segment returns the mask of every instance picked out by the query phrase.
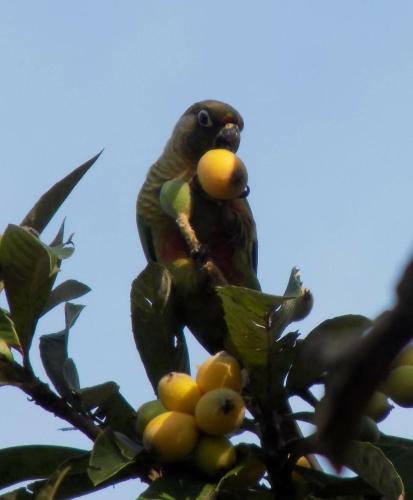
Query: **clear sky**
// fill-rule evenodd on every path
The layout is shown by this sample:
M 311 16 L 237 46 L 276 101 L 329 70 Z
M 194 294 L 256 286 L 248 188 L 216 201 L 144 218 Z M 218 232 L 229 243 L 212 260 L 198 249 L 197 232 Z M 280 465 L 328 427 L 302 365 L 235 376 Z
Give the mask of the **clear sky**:
M 79 278 L 94 289 L 79 301 L 87 305 L 71 333 L 69 350 L 78 367 L 83 387 L 114 379 L 134 407 L 154 397 L 133 343 L 130 324 L 129 293 L 131 280 L 146 266 L 135 228 L 135 199 L 149 165 L 159 156 L 176 120 L 190 104 L 211 97 L 229 102 L 241 112 L 246 124 L 239 153 L 249 171 L 252 205 L 259 233 L 259 275 L 264 291 L 282 294 L 292 266 L 300 267 L 304 284 L 312 290 L 316 300 L 312 314 L 298 326 L 303 334 L 326 318 L 347 313 L 358 313 L 373 317 L 393 303 L 395 281 L 413 249 L 412 211 L 413 161 L 413 3 L 408 0 L 393 2 L 378 0 L 335 2 L 327 1 L 271 1 L 249 2 L 212 0 L 207 2 L 174 1 L 92 0 L 87 2 L 23 1 L 3 0 L 0 4 L 0 190 L 1 194 L 0 233 L 8 222 L 18 223 L 40 195 L 59 179 L 104 147 L 104 154 L 67 201 L 45 233 L 46 242 L 52 238 L 64 216 L 68 232 L 75 232 L 76 253 L 64 266 L 60 279 Z M 0 447 L 36 443 L 56 443 L 89 448 L 89 441 L 78 433 L 58 431 L 65 424 L 32 404 L 17 389 L 1 388 Z M 38 355 L 38 335 L 61 330 L 65 323 L 61 307 L 40 323 L 32 352 L 34 366 L 44 378 Z M 380 427 L 383 431 L 413 438 L 410 411 L 397 409 Z M 139 484 L 128 483 L 92 496 L 103 500 L 136 498 Z M 205 353 L 191 341 L 191 358 L 194 366 L 205 358 Z

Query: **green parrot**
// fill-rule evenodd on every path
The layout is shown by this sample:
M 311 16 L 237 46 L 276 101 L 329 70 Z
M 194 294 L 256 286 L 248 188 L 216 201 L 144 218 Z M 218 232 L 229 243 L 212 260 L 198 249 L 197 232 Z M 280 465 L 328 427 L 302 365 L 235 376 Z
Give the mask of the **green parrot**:
M 236 153 L 240 143 L 240 133 L 244 126 L 242 117 L 232 106 L 219 101 L 208 100 L 195 103 L 189 107 L 179 119 L 161 156 L 150 168 L 137 200 L 137 224 L 140 238 L 147 261 L 158 263 L 168 270 L 171 277 L 174 309 L 173 322 L 178 317 L 181 326 L 187 326 L 202 345 L 211 353 L 224 349 L 231 351 L 223 309 L 215 287 L 221 285 L 235 285 L 260 291 L 260 286 L 257 276 L 257 242 L 256 227 L 250 207 L 245 196 L 230 200 L 219 200 L 211 198 L 200 187 L 196 177 L 197 165 L 203 154 L 212 149 L 224 148 Z M 163 186 L 174 178 L 188 183 L 190 191 L 190 213 L 173 218 L 161 204 Z M 286 419 L 282 424 L 283 440 L 299 438 L 302 434 L 295 421 Z M 286 400 L 278 410 L 282 414 L 291 414 L 291 409 Z M 315 461 L 313 467 L 318 467 Z
M 243 128 L 243 119 L 236 109 L 225 103 L 213 100 L 205 100 L 191 105 L 179 119 L 161 156 L 151 167 L 137 198 L 137 223 L 141 242 L 147 259 L 163 265 L 171 273 L 178 314 L 183 324 L 187 326 L 203 346 L 212 353 L 222 349 L 225 344 L 226 328 L 220 303 L 215 291 L 214 286 L 230 284 L 259 290 L 260 286 L 257 277 L 257 240 L 255 223 L 246 197 L 225 201 L 213 199 L 204 193 L 196 182 L 196 171 L 198 162 L 202 155 L 210 149 L 224 148 L 236 153 L 240 143 L 240 133 Z M 191 208 L 189 216 L 183 220 L 173 218 L 162 209 L 160 202 L 160 192 L 165 182 L 177 178 L 188 182 L 191 187 Z

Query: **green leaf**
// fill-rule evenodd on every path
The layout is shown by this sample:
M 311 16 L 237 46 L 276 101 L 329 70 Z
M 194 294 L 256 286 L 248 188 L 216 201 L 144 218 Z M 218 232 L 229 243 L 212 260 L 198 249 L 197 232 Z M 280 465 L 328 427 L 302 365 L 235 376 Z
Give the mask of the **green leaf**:
M 288 376 L 287 385 L 291 392 L 299 392 L 317 382 L 331 365 L 332 361 L 355 341 L 361 337 L 372 324 L 371 320 L 363 316 L 357 315 L 345 315 L 324 321 L 310 332 L 305 339 L 298 343 L 295 358 Z
M 6 341 L 1 338 L 0 339 L 0 358 L 2 357 L 4 361 L 14 362 L 13 361 L 13 356 L 11 351 Z
M 275 310 L 271 318 L 272 329 L 276 336 L 280 336 L 285 327 L 292 322 L 300 320 L 306 317 L 311 311 L 313 304 L 313 298 L 311 293 L 308 289 L 303 288 L 300 274 L 298 268 L 294 267 L 291 272 L 288 284 L 284 293 L 284 296 L 291 299 L 285 302 L 279 310 Z
M 189 372 L 189 361 L 186 343 L 183 332 L 183 326 L 176 314 L 171 277 L 166 268 L 151 261 L 145 269 L 133 282 L 131 293 L 131 304 L 132 326 L 136 345 L 151 384 L 156 392 L 159 379 L 170 371 Z
M 403 491 L 403 484 L 401 479 L 396 470 L 391 462 L 380 449 L 370 443 L 366 442 L 353 441 L 348 448 L 343 457 L 343 464 L 358 474 L 358 476 L 366 482 L 384 498 L 387 500 L 398 500 Z
M 79 382 L 76 368 L 73 361 L 68 359 L 68 337 L 70 329 L 73 326 L 84 306 L 70 303 L 65 303 L 65 329 L 60 332 L 44 335 L 40 337 L 40 354 L 42 362 L 46 372 L 59 394 L 71 400 L 73 391 L 79 389 Z
M 379 441 L 374 445 L 382 450 L 388 459 L 392 462 L 402 479 L 405 489 L 405 493 L 406 499 L 413 498 L 413 476 L 412 472 L 413 468 L 413 441 L 399 437 L 382 434 Z
M 64 260 L 70 258 L 73 254 L 75 250 L 74 246 L 72 241 L 70 240 L 69 242 L 59 245 L 51 247 L 50 247 L 55 256 L 60 260 Z M 72 246 L 67 246 L 70 244 Z
M 257 456 L 259 448 L 258 448 L 253 445 L 247 445 L 243 444 L 238 446 L 237 447 L 237 456 L 245 455 L 242 459 L 238 458 L 238 464 L 221 478 L 216 489 L 217 492 L 241 490 L 256 487 L 266 471 L 265 463 Z
M 0 248 L 0 257 L 7 299 L 10 307 L 11 315 L 16 331 L 24 352 L 27 353 L 30 347 L 38 319 L 47 301 L 58 270 L 56 258 L 47 246 L 26 230 L 14 225 L 9 225 L 2 237 Z
M 128 459 L 133 460 L 144 450 L 143 446 L 139 444 L 125 435 L 120 432 L 114 431 L 114 435 L 117 444 L 124 457 Z
M 272 370 L 272 356 L 277 350 L 276 338 L 272 336 L 268 319 L 270 311 L 276 306 L 280 306 L 290 299 L 286 297 L 273 296 L 245 288 L 233 286 L 217 287 L 217 292 L 222 301 L 228 332 L 228 338 L 226 344 L 226 349 L 242 361 L 243 366 L 247 369 L 255 393 L 262 402 L 267 401 L 273 393 L 274 383 L 280 385 L 282 380 L 274 381 Z
M 288 299 L 284 297 L 270 295 L 246 288 L 234 286 L 217 287 L 217 292 L 222 302 L 225 315 L 225 319 L 228 329 L 229 342 L 232 348 L 243 362 L 247 368 L 252 374 L 255 367 L 261 367 L 266 365 L 270 346 L 268 336 L 268 315 L 271 309 L 282 304 Z
M 20 345 L 18 337 L 15 329 L 14 324 L 7 311 L 1 308 L 0 309 L 0 339 L 4 340 L 9 346 L 14 347 L 19 349 Z
M 50 244 L 49 246 L 52 247 L 58 246 L 63 244 L 64 240 L 65 221 L 65 217 L 60 227 L 59 228 L 58 232 L 53 240 Z
M 102 151 L 74 170 L 68 175 L 58 182 L 43 195 L 25 217 L 20 225 L 29 227 L 34 229 L 40 234 L 79 181 L 101 155 Z
M 86 285 L 78 281 L 71 279 L 73 280 L 67 280 L 60 284 L 52 290 L 50 294 L 47 302 L 42 312 L 42 316 L 61 303 L 70 301 L 78 298 L 88 293 L 91 289 Z
M 115 431 L 121 432 L 131 438 L 135 438 L 136 434 L 135 428 L 136 412 L 117 389 L 100 403 L 96 411 L 96 416 L 105 420 L 105 425 L 110 426 Z
M 150 486 L 138 497 L 138 500 L 211 500 L 216 497 L 215 492 L 216 485 L 205 482 L 195 477 L 191 476 L 174 474 L 169 476 L 166 475 L 152 482 Z
M 4 488 L 20 482 L 35 479 L 49 477 L 58 466 L 64 461 L 70 458 L 81 456 L 88 453 L 84 450 L 66 447 L 43 445 L 31 445 L 29 446 L 21 446 L 6 448 L 0 450 L 0 488 Z
M 110 429 L 106 429 L 103 433 L 99 435 L 94 444 L 89 463 L 88 475 L 92 482 L 95 486 L 110 478 L 116 474 L 121 470 L 133 462 L 133 459 L 127 458 L 122 452 L 116 440 L 114 433 Z

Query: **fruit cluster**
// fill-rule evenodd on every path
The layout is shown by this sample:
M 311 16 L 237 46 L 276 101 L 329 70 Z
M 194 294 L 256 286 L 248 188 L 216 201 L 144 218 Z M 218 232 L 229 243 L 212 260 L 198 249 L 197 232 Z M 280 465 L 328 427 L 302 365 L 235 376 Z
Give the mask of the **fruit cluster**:
M 389 402 L 389 398 L 395 403 L 402 407 L 409 408 L 413 407 L 413 345 L 409 345 L 403 350 L 393 362 L 389 373 L 386 379 L 380 388 L 374 392 L 366 408 L 365 414 L 377 422 L 384 420 L 388 415 L 393 407 Z
M 387 378 L 383 386 L 383 391 L 398 405 L 402 407 L 409 408 L 413 407 L 413 345 L 411 344 L 406 347 L 398 356 L 393 363 Z
M 137 434 L 142 437 L 143 445 L 154 457 L 164 462 L 176 462 L 193 453 L 194 461 L 200 470 L 209 476 L 213 476 L 231 467 L 236 462 L 236 451 L 227 436 L 241 426 L 245 413 L 245 405 L 240 393 L 242 385 L 241 369 L 236 359 L 222 351 L 207 359 L 197 370 L 196 381 L 186 373 L 172 372 L 161 378 L 158 385 L 158 400 L 151 401 L 141 406 L 137 413 Z

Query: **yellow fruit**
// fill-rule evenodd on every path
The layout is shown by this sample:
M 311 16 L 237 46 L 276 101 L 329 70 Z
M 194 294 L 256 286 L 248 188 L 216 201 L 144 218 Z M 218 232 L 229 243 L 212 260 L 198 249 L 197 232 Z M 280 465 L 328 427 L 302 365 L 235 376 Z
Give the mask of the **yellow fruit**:
M 383 392 L 379 391 L 375 391 L 372 395 L 363 413 L 377 422 L 380 422 L 388 416 L 390 412 L 393 407 L 390 405 L 386 396 Z
M 166 462 L 171 462 L 179 460 L 185 457 L 193 451 L 197 443 L 199 436 L 199 432 L 194 417 L 188 414 L 174 411 L 168 411 L 157 416 L 146 425 L 143 435 L 143 445 L 152 455 L 161 461 Z
M 205 393 L 213 389 L 225 387 L 240 392 L 242 384 L 241 368 L 238 362 L 235 358 L 224 351 L 221 351 L 207 359 L 204 363 L 199 366 L 196 378 L 196 381 L 202 393 Z
M 136 431 L 138 436 L 141 437 L 147 424 L 155 417 L 160 414 L 166 412 L 167 410 L 162 404 L 159 400 L 154 400 L 145 403 L 139 407 L 136 417 Z
M 231 389 L 225 388 L 210 390 L 202 396 L 195 408 L 195 416 L 197 424 L 201 430 L 208 434 L 216 436 L 228 434 L 240 426 L 244 418 L 245 412 L 245 406 L 242 398 L 238 393 Z
M 181 412 L 193 414 L 195 407 L 201 396 L 201 394 L 197 384 L 187 373 L 171 372 L 160 379 L 158 386 L 158 396 L 163 405 L 169 410 L 173 410 Z
M 236 463 L 236 451 L 229 439 L 223 436 L 202 436 L 194 452 L 194 459 L 196 464 L 201 471 L 207 475 L 213 477 L 224 472 Z
M 213 198 L 225 200 L 237 198 L 243 193 L 247 185 L 248 180 L 248 176 L 246 168 L 243 162 L 233 153 L 225 149 L 214 149 L 206 152 L 199 161 L 197 169 L 197 174 L 199 183 L 205 192 Z
M 402 350 L 399 354 L 394 360 L 391 366 L 394 368 L 400 366 L 413 365 L 413 345 L 411 344 L 410 344 Z
M 179 214 L 183 213 L 189 216 L 191 208 L 191 195 L 189 183 L 181 179 L 177 178 L 165 182 L 162 186 L 160 194 L 160 204 L 165 213 L 173 218 L 177 218 Z
M 310 463 L 306 456 L 300 456 L 294 465 L 298 466 L 311 469 L 312 468 Z M 291 479 L 295 482 L 299 482 L 303 481 L 303 477 L 301 475 L 298 471 L 293 470 L 291 474 Z
M 385 388 L 388 395 L 394 402 L 403 407 L 413 407 L 413 366 L 407 365 L 403 366 L 399 366 L 391 370 L 385 384 Z

